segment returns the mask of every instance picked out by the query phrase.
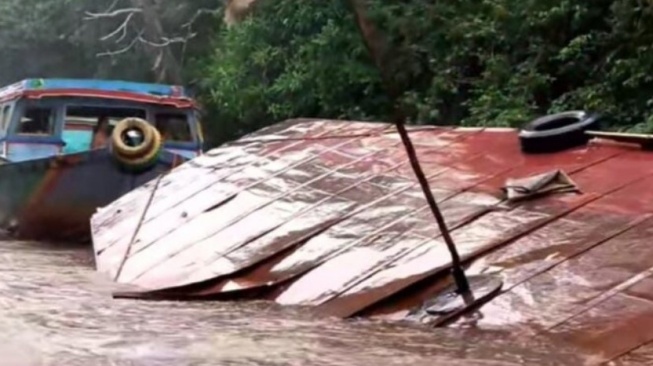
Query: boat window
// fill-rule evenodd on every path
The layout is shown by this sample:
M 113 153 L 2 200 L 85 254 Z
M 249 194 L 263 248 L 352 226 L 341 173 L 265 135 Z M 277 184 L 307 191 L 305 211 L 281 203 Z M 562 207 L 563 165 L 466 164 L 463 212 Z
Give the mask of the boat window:
M 125 118 L 134 117 L 145 119 L 146 117 L 146 112 L 144 109 L 132 108 L 103 107 L 83 106 L 67 106 L 66 108 L 65 125 L 73 129 L 87 129 L 92 130 L 101 118 L 108 119 L 111 127 L 115 126 L 118 122 Z
M 18 134 L 30 134 L 49 135 L 53 134 L 55 125 L 55 113 L 54 108 L 30 106 L 26 106 L 25 110 L 18 127 Z
M 66 106 L 65 122 L 62 137 L 66 145 L 64 152 L 76 152 L 85 150 L 105 147 L 108 142 L 109 137 L 115 125 L 120 121 L 128 117 L 146 118 L 146 110 L 135 108 L 100 107 L 90 106 Z
M 11 106 L 9 105 L 5 105 L 2 111 L 0 130 L 3 132 L 6 131 L 7 127 L 8 127 L 11 115 Z
M 186 142 L 193 142 L 193 137 L 191 132 L 187 114 L 185 113 L 178 112 L 176 113 L 155 113 L 155 126 L 160 132 L 163 139 L 167 141 Z

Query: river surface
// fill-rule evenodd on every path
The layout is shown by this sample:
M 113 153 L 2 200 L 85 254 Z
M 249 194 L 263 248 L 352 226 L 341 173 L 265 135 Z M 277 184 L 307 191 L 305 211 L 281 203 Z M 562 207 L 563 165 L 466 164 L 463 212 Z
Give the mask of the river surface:
M 267 303 L 171 302 L 152 302 L 111 299 L 111 292 L 117 288 L 93 270 L 92 255 L 88 247 L 63 247 L 59 245 L 5 241 L 0 243 L 0 325 L 3 338 L 0 343 L 0 364 L 12 366 L 51 365 L 145 365 L 152 366 L 217 365 L 288 366 L 311 365 L 321 366 L 444 365 L 581 365 L 576 352 L 562 349 L 546 341 L 525 340 L 505 334 L 455 329 L 422 330 L 373 322 L 317 318 L 308 315 L 306 310 L 282 308 Z

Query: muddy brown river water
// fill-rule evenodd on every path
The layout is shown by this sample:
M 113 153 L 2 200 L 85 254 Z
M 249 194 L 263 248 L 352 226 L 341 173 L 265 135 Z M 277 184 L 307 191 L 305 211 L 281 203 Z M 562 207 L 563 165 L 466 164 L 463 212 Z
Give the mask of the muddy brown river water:
M 91 251 L 86 247 L 65 247 L 48 244 L 0 241 L 0 325 L 2 329 L 0 347 L 0 365 L 18 366 L 45 365 L 175 365 L 242 365 L 273 366 L 280 365 L 355 366 L 406 365 L 582 365 L 587 361 L 575 352 L 543 340 L 526 339 L 506 334 L 456 329 L 421 330 L 375 322 L 316 318 L 303 309 L 282 308 L 265 303 L 171 302 L 145 302 L 111 299 L 114 284 L 93 271 Z

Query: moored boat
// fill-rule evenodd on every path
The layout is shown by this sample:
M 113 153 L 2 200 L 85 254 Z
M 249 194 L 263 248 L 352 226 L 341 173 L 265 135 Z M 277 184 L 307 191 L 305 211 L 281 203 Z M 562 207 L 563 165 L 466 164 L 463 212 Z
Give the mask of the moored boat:
M 112 80 L 52 79 L 29 79 L 0 89 L 0 180 L 0 227 L 22 239 L 73 240 L 86 240 L 89 235 L 88 219 L 97 209 L 187 160 L 202 153 L 202 137 L 194 102 L 182 87 Z

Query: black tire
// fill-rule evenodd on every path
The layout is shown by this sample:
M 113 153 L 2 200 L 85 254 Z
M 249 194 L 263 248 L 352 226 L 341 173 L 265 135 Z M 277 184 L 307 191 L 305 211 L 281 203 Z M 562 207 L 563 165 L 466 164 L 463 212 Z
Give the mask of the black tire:
M 600 129 L 600 116 L 597 114 L 588 113 L 584 111 L 569 111 L 545 116 L 534 120 L 525 125 L 519 132 L 519 138 L 521 146 L 521 150 L 526 153 L 550 153 L 560 151 L 587 144 L 590 136 L 586 135 L 584 131 L 591 130 L 596 130 Z

